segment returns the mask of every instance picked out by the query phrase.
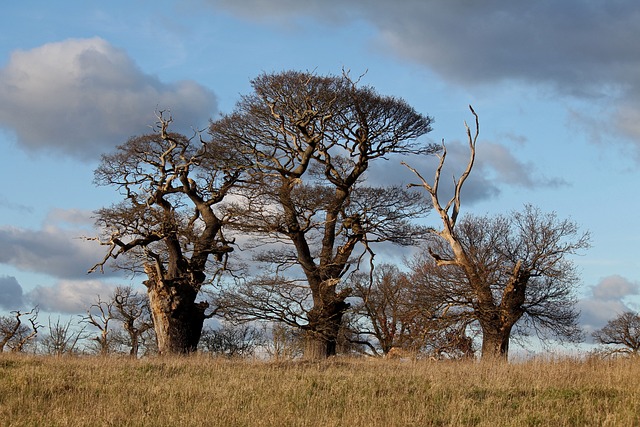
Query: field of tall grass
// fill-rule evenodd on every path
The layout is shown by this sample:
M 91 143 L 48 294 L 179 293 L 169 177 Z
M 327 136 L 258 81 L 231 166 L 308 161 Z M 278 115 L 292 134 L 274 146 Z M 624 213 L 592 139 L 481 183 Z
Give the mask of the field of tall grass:
M 43 357 L 0 354 L 0 426 L 386 426 L 640 426 L 640 363 L 632 360 L 602 361 L 532 361 L 516 364 L 465 362 L 415 362 L 338 359 L 322 362 L 255 362 L 212 359 L 201 356 L 136 360 L 92 357 Z

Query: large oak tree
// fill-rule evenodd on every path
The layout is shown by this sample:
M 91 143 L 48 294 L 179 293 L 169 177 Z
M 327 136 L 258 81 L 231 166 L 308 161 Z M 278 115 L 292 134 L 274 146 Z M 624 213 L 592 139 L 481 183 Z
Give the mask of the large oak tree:
M 416 194 L 397 186 L 374 187 L 366 185 L 365 174 L 372 161 L 380 161 L 391 155 L 433 152 L 434 148 L 416 139 L 431 131 L 432 118 L 418 113 L 403 100 L 378 94 L 371 87 L 361 87 L 345 74 L 337 76 L 321 76 L 305 72 L 283 72 L 262 75 L 252 81 L 253 93 L 243 97 L 232 113 L 212 123 L 210 133 L 217 143 L 241 147 L 246 162 L 253 164 L 250 178 L 244 183 L 242 196 L 231 209 L 237 229 L 250 233 L 263 245 L 256 258 L 263 266 L 260 274 L 255 274 L 225 296 L 225 306 L 229 315 L 241 320 L 264 319 L 280 321 L 307 331 L 306 357 L 319 358 L 335 354 L 337 338 L 351 291 L 342 285 L 342 277 L 365 255 L 374 256 L 370 244 L 383 241 L 404 245 L 412 244 L 424 234 L 424 229 L 412 225 L 411 219 L 423 215 L 428 205 Z
M 227 256 L 233 249 L 232 242 L 225 237 L 223 228 L 227 219 L 218 212 L 217 208 L 240 177 L 242 168 L 237 162 L 231 147 L 204 141 L 196 135 L 191 138 L 168 131 L 173 119 L 160 112 L 155 132 L 131 138 L 114 153 L 103 156 L 101 163 L 94 174 L 97 184 L 117 187 L 124 198 L 121 202 L 97 211 L 97 224 L 103 232 L 97 240 L 108 247 L 105 258 L 89 271 L 100 269 L 111 259 L 116 259 L 115 266 L 147 274 L 146 285 L 160 353 L 188 353 L 196 350 L 205 318 L 213 315 L 206 301 L 196 302 L 202 288 L 222 266 Z

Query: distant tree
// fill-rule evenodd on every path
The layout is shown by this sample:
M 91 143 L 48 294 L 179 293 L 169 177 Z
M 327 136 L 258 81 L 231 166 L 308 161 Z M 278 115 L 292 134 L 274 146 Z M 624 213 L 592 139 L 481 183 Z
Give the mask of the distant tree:
M 303 356 L 304 346 L 304 337 L 301 329 L 288 326 L 281 322 L 277 322 L 270 325 L 271 327 L 262 332 L 265 337 L 264 350 L 273 359 L 278 361 L 295 359 Z
M 623 313 L 611 320 L 601 329 L 595 331 L 592 335 L 596 343 L 602 344 L 606 346 L 614 346 L 606 348 L 605 353 L 611 355 L 621 354 L 625 355 L 638 356 L 640 353 L 640 315 L 634 312 L 629 311 Z
M 13 352 L 20 352 L 24 350 L 25 346 L 36 338 L 38 330 L 42 326 L 36 321 L 39 313 L 38 306 L 27 312 L 12 311 L 13 316 L 4 316 L 0 317 L 0 353 L 6 348 Z M 23 317 L 29 322 L 30 326 L 23 323 Z
M 431 130 L 431 118 L 418 113 L 403 100 L 379 95 L 371 87 L 360 87 L 346 75 L 322 77 L 311 73 L 289 71 L 276 74 L 265 74 L 252 81 L 253 93 L 242 98 L 232 113 L 212 123 L 210 129 L 213 140 L 222 145 L 240 146 L 245 157 L 253 166 L 234 205 L 230 209 L 237 229 L 254 235 L 263 246 L 255 259 L 264 266 L 259 275 L 247 278 L 238 288 L 225 294 L 227 315 L 237 319 L 279 321 L 306 331 L 305 358 L 323 358 L 335 354 L 343 317 L 349 305 L 346 301 L 352 291 L 341 284 L 342 278 L 367 255 L 373 255 L 371 243 L 390 242 L 402 245 L 414 244 L 424 233 L 424 229 L 414 225 L 411 220 L 425 214 L 427 206 L 419 195 L 397 186 L 371 187 L 364 182 L 365 174 L 371 163 L 395 154 L 431 153 L 434 148 L 416 140 Z
M 113 336 L 110 324 L 114 318 L 114 302 L 110 300 L 104 302 L 98 295 L 95 303 L 90 306 L 82 320 L 86 324 L 97 329 L 99 331 L 98 335 L 91 338 L 95 345 L 95 349 L 100 355 L 105 356 L 113 351 L 114 343 Z
M 465 333 L 467 321 L 451 314 L 451 307 L 442 301 L 431 299 L 429 294 L 424 292 L 422 287 L 414 281 L 412 276 L 399 270 L 397 266 L 389 264 L 381 264 L 370 274 L 362 273 L 354 276 L 350 285 L 354 290 L 353 296 L 358 299 L 353 305 L 353 311 L 359 319 L 352 327 L 365 341 L 374 354 L 388 355 L 393 349 L 417 356 L 441 358 L 460 358 L 473 356 L 473 342 Z
M 242 168 L 238 164 L 233 148 L 226 143 L 207 142 L 195 136 L 190 138 L 168 131 L 173 119 L 160 112 L 154 133 L 131 138 L 114 153 L 103 156 L 101 163 L 95 172 L 96 184 L 117 187 L 125 199 L 119 203 L 97 211 L 97 226 L 105 232 L 97 240 L 108 248 L 105 258 L 89 271 L 100 269 L 111 259 L 125 262 L 116 262 L 116 267 L 136 272 L 144 271 L 147 276 L 146 284 L 160 354 L 188 353 L 196 350 L 205 319 L 214 315 L 206 301 L 197 302 L 202 288 L 224 267 L 228 255 L 234 248 L 223 232 L 228 218 L 221 216 L 217 208 L 240 177 Z
M 352 309 L 359 320 L 354 327 L 360 337 L 367 340 L 369 347 L 375 355 L 380 351 L 386 355 L 393 347 L 413 348 L 415 337 L 413 329 L 413 321 L 417 314 L 412 303 L 413 297 L 412 293 L 413 289 L 407 282 L 406 277 L 395 265 L 383 264 L 376 267 L 372 273 L 362 273 L 353 275 L 349 284 L 353 290 L 353 295 L 356 299 Z M 368 338 L 373 338 L 375 342 L 371 342 Z
M 253 356 L 257 347 L 263 344 L 264 338 L 262 331 L 251 324 L 245 324 L 235 325 L 226 323 L 216 329 L 204 328 L 201 343 L 201 348 L 212 355 L 221 356 L 229 358 L 240 358 Z
M 482 358 L 506 358 L 513 328 L 519 323 L 523 329 L 532 328 L 544 337 L 547 332 L 560 339 L 579 340 L 583 336 L 577 324 L 578 313 L 576 309 L 574 292 L 578 279 L 573 263 L 565 258 L 589 247 L 589 233 L 580 233 L 574 222 L 558 219 L 555 213 L 543 214 L 537 209 L 527 205 L 523 212 L 493 217 L 465 217 L 462 222 L 457 221 L 461 205 L 461 190 L 473 167 L 479 126 L 477 114 L 471 108 L 476 124 L 475 135 L 465 123 L 470 151 L 470 157 L 465 171 L 455 182 L 454 196 L 443 206 L 439 199 L 439 180 L 447 153 L 444 145 L 434 180 L 431 184 L 414 169 L 408 166 L 422 182 L 415 185 L 426 189 L 444 227 L 435 233 L 429 249 L 430 259 L 420 267 L 419 273 L 431 288 L 433 301 L 443 301 L 455 307 L 463 308 L 471 318 L 478 322 L 482 331 Z
M 137 359 L 140 345 L 146 333 L 153 330 L 153 324 L 149 305 L 149 301 L 146 295 L 136 293 L 130 285 L 126 287 L 117 287 L 114 292 L 113 297 L 113 315 L 115 319 L 121 322 L 128 338 L 124 343 L 130 347 L 129 355 Z
M 79 351 L 78 344 L 88 336 L 85 332 L 86 325 L 76 329 L 71 318 L 64 324 L 59 316 L 54 324 L 51 322 L 51 318 L 49 318 L 47 329 L 47 333 L 41 341 L 41 345 L 45 353 L 51 355 L 58 356 L 74 354 Z

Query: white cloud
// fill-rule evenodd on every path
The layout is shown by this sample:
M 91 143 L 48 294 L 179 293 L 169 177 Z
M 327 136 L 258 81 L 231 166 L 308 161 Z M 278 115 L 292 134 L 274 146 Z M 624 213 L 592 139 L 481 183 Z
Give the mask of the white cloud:
M 155 109 L 170 109 L 177 123 L 184 129 L 202 126 L 217 110 L 215 96 L 210 90 L 192 81 L 163 83 L 155 76 L 143 73 L 124 52 L 100 38 L 72 39 L 46 44 L 28 51 L 17 51 L 12 54 L 7 65 L 0 70 L 0 125 L 14 131 L 21 146 L 30 151 L 44 150 L 63 153 L 83 160 L 94 159 L 132 136 L 150 131 L 148 126 L 155 122 L 154 113 Z
M 33 206 L 29 206 L 17 203 L 12 202 L 4 195 L 0 194 L 0 207 L 8 210 L 13 211 L 19 212 L 25 214 L 31 214 L 34 210 Z
M 614 126 L 621 131 L 622 134 L 636 142 L 633 146 L 640 146 L 640 109 L 639 105 L 640 95 L 636 96 L 628 95 L 613 114 Z M 634 152 L 636 159 L 640 161 L 640 149 Z M 600 133 L 606 133 L 606 127 L 596 130 Z M 640 92 L 640 87 L 638 87 L 638 92 Z
M 566 184 L 562 179 L 556 178 L 551 179 L 537 176 L 533 163 L 520 161 L 504 146 L 499 144 L 483 141 L 482 143 L 482 149 L 478 151 L 477 162 L 477 169 L 476 173 L 483 176 L 488 174 L 496 176 L 495 181 L 525 188 L 554 187 Z
M 591 287 L 591 295 L 579 301 L 579 308 L 581 311 L 581 323 L 588 336 L 594 331 L 601 328 L 610 320 L 627 311 L 633 311 L 628 305 L 625 299 L 631 296 L 638 295 L 640 290 L 639 284 L 631 281 L 619 275 L 612 275 L 601 279 L 599 283 Z
M 510 149 L 500 144 L 487 141 L 479 141 L 483 148 L 477 150 L 476 159 L 474 163 L 474 171 L 465 183 L 462 192 L 466 203 L 472 204 L 478 201 L 490 199 L 497 197 L 504 186 L 527 188 L 556 187 L 566 185 L 562 179 L 541 177 L 532 163 L 524 162 L 517 159 Z M 374 186 L 379 185 L 419 183 L 419 179 L 405 167 L 400 165 L 400 160 L 404 160 L 424 177 L 429 184 L 433 183 L 434 174 L 440 158 L 434 156 L 413 156 L 409 159 L 390 156 L 390 160 L 371 162 L 367 182 Z M 467 143 L 458 140 L 454 140 L 446 143 L 447 155 L 440 179 L 439 194 L 443 202 L 451 197 L 454 193 L 453 177 L 459 178 L 464 171 L 469 161 L 469 148 Z
M 37 305 L 42 311 L 74 314 L 80 314 L 85 312 L 97 299 L 98 294 L 104 300 L 113 292 L 115 286 L 96 280 L 63 280 L 52 286 L 39 286 L 28 292 L 25 296 L 33 306 Z
M 611 275 L 613 276 L 608 276 L 602 279 L 596 286 L 592 287 L 592 293 L 594 298 L 608 301 L 613 300 L 618 300 L 630 295 L 637 295 L 639 290 L 639 285 L 619 275 Z
M 53 224 L 61 226 L 75 227 L 80 228 L 93 227 L 95 221 L 94 216 L 95 214 L 91 211 L 79 209 L 61 209 L 57 208 L 51 210 L 47 215 L 45 219 L 45 224 Z

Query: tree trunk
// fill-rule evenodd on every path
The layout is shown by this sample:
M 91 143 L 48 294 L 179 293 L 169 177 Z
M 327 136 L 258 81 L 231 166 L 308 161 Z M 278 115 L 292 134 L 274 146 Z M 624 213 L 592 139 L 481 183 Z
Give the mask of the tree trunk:
M 337 343 L 343 315 L 349 305 L 342 300 L 334 295 L 330 302 L 315 307 L 310 311 L 308 316 L 309 324 L 309 329 L 307 333 L 304 352 L 304 358 L 310 360 L 315 360 L 324 359 L 336 355 Z
M 328 343 L 324 336 L 322 336 L 312 331 L 308 331 L 305 337 L 304 353 L 303 355 L 304 359 L 309 360 L 321 360 L 326 358 L 332 355 L 330 351 Z M 335 345 L 333 353 L 335 355 Z
M 507 360 L 508 358 L 509 343 L 512 326 L 501 325 L 503 326 L 483 325 L 481 324 L 483 334 L 482 343 L 482 360 Z
M 139 337 L 137 331 L 132 331 L 131 333 L 130 331 L 131 346 L 130 353 L 130 357 L 133 358 L 137 359 L 139 350 Z
M 154 280 L 150 279 L 146 283 L 148 290 L 149 300 L 155 332 L 157 337 L 158 348 L 160 355 L 177 354 L 188 354 L 196 351 L 201 336 L 207 303 L 195 303 L 197 292 L 191 284 L 182 282 L 165 280 Z

